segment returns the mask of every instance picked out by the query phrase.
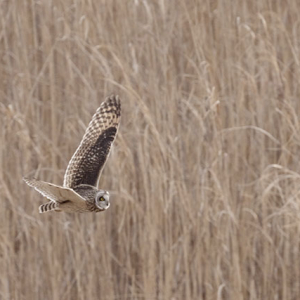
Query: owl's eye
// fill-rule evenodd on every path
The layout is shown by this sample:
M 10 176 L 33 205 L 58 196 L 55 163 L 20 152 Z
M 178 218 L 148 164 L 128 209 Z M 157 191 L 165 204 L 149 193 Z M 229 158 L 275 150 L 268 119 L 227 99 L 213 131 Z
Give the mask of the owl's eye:
M 104 197 L 100 197 L 100 201 L 105 201 Z

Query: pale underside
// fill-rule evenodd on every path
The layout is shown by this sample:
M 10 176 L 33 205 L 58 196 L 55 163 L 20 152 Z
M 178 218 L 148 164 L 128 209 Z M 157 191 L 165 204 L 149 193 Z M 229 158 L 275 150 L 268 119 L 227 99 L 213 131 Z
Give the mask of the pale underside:
M 34 179 L 24 178 L 24 181 L 30 186 L 34 188 L 45 197 L 50 200 L 54 202 L 58 203 L 56 210 L 58 211 L 62 210 L 67 211 L 67 209 L 70 205 L 72 207 L 72 211 L 87 211 L 86 200 L 73 190 L 69 188 L 63 187 L 50 183 Z

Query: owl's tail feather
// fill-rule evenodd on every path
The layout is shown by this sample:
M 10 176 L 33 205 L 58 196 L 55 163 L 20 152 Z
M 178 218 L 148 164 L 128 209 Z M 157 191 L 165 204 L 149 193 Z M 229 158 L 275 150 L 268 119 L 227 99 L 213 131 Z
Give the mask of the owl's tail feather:
M 39 207 L 39 212 L 42 213 L 43 213 L 55 210 L 57 211 L 61 211 L 57 208 L 57 203 L 52 201 L 47 202 L 49 203 L 43 204 Z

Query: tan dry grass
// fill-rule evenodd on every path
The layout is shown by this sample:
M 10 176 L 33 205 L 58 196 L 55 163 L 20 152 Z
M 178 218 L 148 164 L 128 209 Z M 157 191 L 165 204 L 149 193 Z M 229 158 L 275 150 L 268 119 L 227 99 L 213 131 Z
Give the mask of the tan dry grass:
M 300 144 L 299 123 L 300 101 L 299 82 L 300 34 L 299 1 L 140 1 L 92 1 L 18 1 L 0 2 L 0 94 L 1 98 L 0 109 L 0 299 L 266 299 L 299 299 L 300 291 L 299 149 Z M 21 181 L 22 175 L 30 174 L 47 181 L 61 184 L 68 161 L 75 150 L 92 115 L 104 98 L 112 92 L 118 93 L 123 100 L 123 115 L 119 135 L 101 181 L 101 187 L 113 191 L 112 206 L 107 212 L 95 215 L 38 214 L 38 206 L 45 200 Z

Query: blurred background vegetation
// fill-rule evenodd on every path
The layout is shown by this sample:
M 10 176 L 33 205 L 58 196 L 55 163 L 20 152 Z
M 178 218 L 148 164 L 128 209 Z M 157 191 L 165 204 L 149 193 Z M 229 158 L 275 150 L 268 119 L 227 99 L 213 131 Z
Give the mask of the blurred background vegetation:
M 211 1 L 85 0 L 0 1 L 0 258 L 0 299 L 176 299 L 299 299 L 300 291 L 299 149 L 300 143 L 299 113 L 300 109 L 299 73 L 300 45 L 300 3 L 295 0 L 279 1 Z M 62 185 L 64 172 L 93 114 L 105 98 L 112 93 L 118 94 L 122 100 L 122 119 L 118 136 L 100 182 L 100 187 L 111 192 L 111 207 L 104 214 L 38 214 L 38 206 L 46 200 L 22 181 L 22 176 L 27 175 Z

